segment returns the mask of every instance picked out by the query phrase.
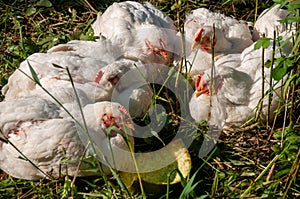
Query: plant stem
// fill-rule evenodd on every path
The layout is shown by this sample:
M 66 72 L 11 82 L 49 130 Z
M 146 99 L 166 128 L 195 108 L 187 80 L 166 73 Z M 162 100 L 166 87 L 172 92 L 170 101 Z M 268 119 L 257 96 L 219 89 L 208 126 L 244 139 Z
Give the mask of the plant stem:
M 274 29 L 273 35 L 274 33 L 273 38 L 273 45 L 271 61 L 270 71 L 269 84 L 268 102 L 268 105 L 266 115 L 266 127 L 268 130 L 270 119 L 270 113 L 271 109 L 270 111 L 271 104 L 273 93 L 272 75 L 273 71 L 273 67 L 275 55 L 276 45 L 276 32 Z
M 254 21 L 254 25 L 256 23 L 257 17 L 258 3 L 258 0 L 255 0 L 255 10 Z
M 264 75 L 265 77 L 264 64 L 264 56 L 265 52 L 263 47 L 262 50 L 262 60 L 261 58 L 262 66 L 261 68 L 262 72 L 262 87 L 261 96 L 261 100 L 259 104 L 258 111 L 257 109 L 257 114 L 255 120 L 255 121 L 259 121 L 257 120 L 259 119 L 262 112 L 263 105 L 264 95 L 264 84 L 265 80 Z M 263 37 L 265 37 L 265 34 L 263 34 Z

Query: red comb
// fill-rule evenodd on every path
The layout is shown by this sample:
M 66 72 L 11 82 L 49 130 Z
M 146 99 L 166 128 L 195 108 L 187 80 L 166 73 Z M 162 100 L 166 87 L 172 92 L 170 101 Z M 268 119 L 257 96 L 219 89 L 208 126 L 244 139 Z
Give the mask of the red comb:
M 201 39 L 204 29 L 202 27 L 200 30 L 196 35 L 194 39 L 195 42 L 199 42 Z
M 195 83 L 195 85 L 196 91 L 198 86 L 199 86 L 201 79 L 204 74 L 204 72 L 201 72 L 197 77 Z
M 130 118 L 130 114 L 129 113 L 124 106 L 118 106 L 118 109 L 123 113 Z
M 103 73 L 100 69 L 100 71 L 98 71 L 94 80 L 94 82 L 99 83 L 103 75 Z

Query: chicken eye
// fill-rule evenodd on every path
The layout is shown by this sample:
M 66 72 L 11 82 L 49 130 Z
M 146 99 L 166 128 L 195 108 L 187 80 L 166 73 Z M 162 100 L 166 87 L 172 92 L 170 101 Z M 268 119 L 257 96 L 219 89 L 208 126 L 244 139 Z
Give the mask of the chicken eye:
M 204 43 L 208 43 L 210 39 L 208 37 L 204 37 L 203 39 L 202 37 L 202 42 Z

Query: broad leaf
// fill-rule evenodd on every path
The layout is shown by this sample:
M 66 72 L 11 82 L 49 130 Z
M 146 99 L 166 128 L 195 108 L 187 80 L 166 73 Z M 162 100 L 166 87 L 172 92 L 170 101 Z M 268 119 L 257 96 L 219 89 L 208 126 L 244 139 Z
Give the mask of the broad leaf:
M 27 16 L 30 16 L 36 13 L 36 8 L 32 7 L 31 8 L 27 8 L 26 13 Z
M 286 75 L 289 70 L 289 68 L 293 66 L 293 62 L 289 59 L 284 57 L 279 57 L 281 58 L 276 59 L 274 62 L 275 67 L 272 72 L 272 75 L 273 79 L 274 79 L 278 81 L 282 79 L 284 75 Z
M 275 68 L 272 73 L 273 80 L 274 79 L 278 81 L 282 79 L 283 77 L 287 72 L 287 68 L 286 68 L 282 66 Z
M 264 66 L 267 68 L 270 68 L 272 64 L 272 61 L 271 60 L 267 60 Z
M 37 2 L 37 6 L 46 7 L 51 7 L 52 5 L 52 3 L 48 0 L 39 0 L 41 1 Z
M 271 38 L 262 38 L 258 40 L 254 46 L 255 51 L 256 49 L 260 49 L 262 46 L 262 48 L 266 48 L 269 47 Z
M 300 1 L 291 1 L 288 6 L 287 5 L 288 10 L 296 10 L 300 8 Z

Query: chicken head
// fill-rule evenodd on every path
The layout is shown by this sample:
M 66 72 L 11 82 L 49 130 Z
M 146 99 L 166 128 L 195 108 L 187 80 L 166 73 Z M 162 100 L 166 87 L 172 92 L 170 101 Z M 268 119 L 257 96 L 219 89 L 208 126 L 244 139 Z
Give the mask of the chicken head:
M 158 48 L 151 44 L 149 40 L 146 39 L 145 42 L 146 45 L 149 50 L 155 55 L 159 55 L 165 60 L 166 60 L 168 63 L 169 59 L 168 51 L 167 51 L 165 43 L 164 43 L 161 38 L 159 42 L 161 48 Z
M 192 50 L 199 48 L 204 51 L 209 52 L 211 52 L 211 39 L 213 35 L 213 31 L 207 30 L 209 29 L 200 28 L 198 32 L 195 35 L 194 40 L 192 46 Z M 215 46 L 217 42 L 217 40 L 214 36 L 213 45 Z
M 196 97 L 198 97 L 203 94 L 207 95 L 205 96 L 210 96 L 210 79 L 209 75 L 203 72 L 201 72 L 197 77 L 195 83 L 196 92 L 195 90 Z M 219 91 L 222 87 L 222 79 L 220 76 L 216 76 L 214 79 L 214 88 L 213 92 L 214 94 Z
M 103 124 L 104 129 L 106 129 L 106 131 L 109 127 L 114 126 L 121 131 L 122 131 L 127 127 L 133 130 L 134 128 L 133 124 L 130 121 L 130 116 L 126 109 L 123 106 L 119 105 L 118 108 L 119 111 L 122 112 L 124 117 L 126 117 L 127 118 L 122 118 L 118 116 L 114 116 L 113 114 L 109 113 L 105 113 L 103 114 L 101 119 Z M 110 138 L 117 136 L 117 132 L 115 130 L 111 130 L 109 133 Z

